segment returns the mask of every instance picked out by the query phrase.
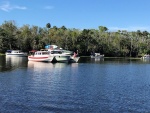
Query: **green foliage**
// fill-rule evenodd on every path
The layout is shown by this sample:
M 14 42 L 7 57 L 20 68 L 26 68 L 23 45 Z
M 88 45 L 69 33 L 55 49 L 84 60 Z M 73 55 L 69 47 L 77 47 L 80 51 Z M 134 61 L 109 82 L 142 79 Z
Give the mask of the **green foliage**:
M 77 29 L 68 29 L 64 26 L 60 27 L 60 28 L 56 26 L 51 27 L 51 24 L 49 23 L 46 24 L 46 27 L 42 28 L 37 26 L 23 25 L 22 27 L 18 27 L 16 26 L 14 21 L 5 21 L 0 27 L 0 52 L 3 53 L 7 50 L 10 49 L 20 49 L 28 52 L 30 50 L 34 49 L 38 50 L 43 49 L 46 45 L 50 44 L 54 44 L 64 49 L 73 50 L 71 51 L 78 50 L 79 50 L 79 54 L 82 55 L 90 55 L 91 52 L 100 52 L 101 54 L 105 54 L 105 56 L 112 56 L 117 57 L 121 56 L 126 57 L 133 56 L 131 57 L 136 57 L 142 54 L 150 54 L 150 37 L 149 32 L 145 31 L 143 31 L 143 32 L 139 30 L 132 32 L 128 32 L 124 30 L 119 30 L 116 32 L 108 32 L 108 28 L 104 26 L 99 26 L 99 30 L 93 29 L 85 29 L 81 30 Z

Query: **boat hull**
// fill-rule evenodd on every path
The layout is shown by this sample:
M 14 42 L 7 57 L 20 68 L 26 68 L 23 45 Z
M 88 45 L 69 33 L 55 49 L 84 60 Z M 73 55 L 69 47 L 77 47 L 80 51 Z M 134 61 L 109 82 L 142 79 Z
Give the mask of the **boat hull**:
M 8 53 L 4 54 L 7 56 L 11 56 L 20 57 L 27 57 L 28 55 L 24 53 L 16 54 Z
M 64 55 L 54 55 L 53 63 L 54 62 L 69 62 L 70 58 L 70 56 Z
M 43 57 L 37 56 L 28 56 L 28 60 L 30 61 L 43 62 L 52 62 L 52 61 L 54 57 L 52 56 L 41 56 Z

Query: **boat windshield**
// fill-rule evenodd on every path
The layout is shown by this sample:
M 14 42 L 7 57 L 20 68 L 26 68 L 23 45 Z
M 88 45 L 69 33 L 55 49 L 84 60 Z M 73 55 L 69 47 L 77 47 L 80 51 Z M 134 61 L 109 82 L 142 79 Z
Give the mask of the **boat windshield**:
M 60 51 L 51 51 L 51 54 L 62 54 L 62 52 Z

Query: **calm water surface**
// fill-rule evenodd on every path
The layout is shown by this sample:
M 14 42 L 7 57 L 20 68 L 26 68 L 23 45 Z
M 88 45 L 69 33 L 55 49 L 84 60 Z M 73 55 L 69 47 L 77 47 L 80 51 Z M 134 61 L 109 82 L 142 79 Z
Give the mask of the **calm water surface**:
M 135 60 L 115 59 L 104 59 L 98 60 L 87 58 L 81 58 L 79 63 L 74 63 L 70 64 L 64 63 L 56 63 L 28 62 L 27 58 L 9 57 L 1 56 L 0 59 L 0 112 L 3 113 L 149 113 L 150 111 L 150 61 Z

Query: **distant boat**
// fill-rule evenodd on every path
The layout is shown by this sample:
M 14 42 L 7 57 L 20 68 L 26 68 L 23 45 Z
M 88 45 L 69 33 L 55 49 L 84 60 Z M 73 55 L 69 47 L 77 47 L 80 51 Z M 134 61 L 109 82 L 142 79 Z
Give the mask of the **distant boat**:
M 27 52 L 23 52 L 20 50 L 7 50 L 5 53 L 6 56 L 10 56 L 23 57 L 27 57 L 28 56 Z
M 140 58 L 145 60 L 148 59 L 149 60 L 150 59 L 150 55 L 149 54 L 146 54 L 142 57 Z
M 44 62 L 52 62 L 54 58 L 54 56 L 51 56 L 49 51 L 39 51 L 33 50 L 28 52 L 31 54 L 28 56 L 28 60 L 31 61 Z
M 91 58 L 104 58 L 104 55 L 102 55 L 99 53 L 93 53 L 95 54 L 91 54 Z

